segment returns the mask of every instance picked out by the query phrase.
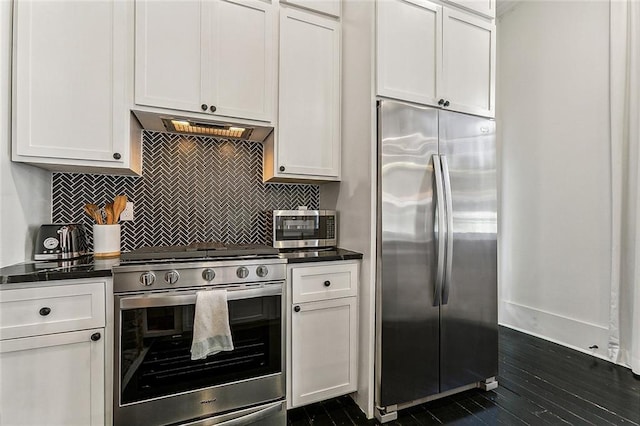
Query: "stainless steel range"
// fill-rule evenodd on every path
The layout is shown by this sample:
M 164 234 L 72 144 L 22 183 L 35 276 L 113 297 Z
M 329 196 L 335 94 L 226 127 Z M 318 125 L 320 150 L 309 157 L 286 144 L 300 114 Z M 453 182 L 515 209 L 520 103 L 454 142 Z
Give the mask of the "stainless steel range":
M 114 268 L 114 319 L 116 332 L 114 366 L 114 425 L 215 425 L 282 425 L 286 424 L 284 361 L 284 306 L 282 296 L 286 270 L 285 261 L 277 257 L 277 250 L 266 246 L 223 245 L 217 242 L 183 246 L 147 248 L 123 254 L 120 266 Z M 202 360 L 191 360 L 190 350 L 192 342 L 196 292 L 209 289 L 227 289 L 229 320 L 234 349 L 217 353 Z

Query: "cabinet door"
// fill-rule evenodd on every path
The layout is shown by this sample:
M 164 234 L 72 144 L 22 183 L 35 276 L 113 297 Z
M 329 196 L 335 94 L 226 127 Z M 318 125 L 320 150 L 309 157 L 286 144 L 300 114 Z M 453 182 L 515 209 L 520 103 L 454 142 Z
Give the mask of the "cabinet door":
M 462 112 L 491 117 L 495 116 L 495 48 L 496 44 L 495 35 L 495 26 L 471 15 L 445 8 L 443 15 L 443 73 L 442 96 L 451 102 L 449 109 Z
M 105 425 L 104 413 L 105 389 L 104 337 L 94 342 L 91 337 L 95 333 L 104 334 L 104 329 L 88 330 L 0 341 L 0 405 L 2 409 L 2 424 L 12 425 Z
M 207 19 L 208 25 L 204 26 L 205 33 L 202 40 L 210 46 L 209 54 L 204 56 L 205 68 L 208 72 L 202 99 L 203 103 L 215 106 L 215 115 L 219 115 L 267 121 L 272 119 L 275 68 L 274 9 L 271 3 L 259 0 L 220 0 L 216 2 L 210 2 L 211 12 Z
M 198 0 L 165 1 L 137 0 L 136 5 L 136 38 L 135 97 L 136 104 L 169 108 L 188 111 L 201 111 L 203 84 L 203 73 L 201 60 L 203 52 L 203 47 L 201 42 L 202 12 L 203 4 Z
M 288 3 L 305 8 L 336 17 L 340 17 L 341 13 L 341 0 L 281 0 L 280 3 Z
M 297 175 L 339 178 L 340 166 L 340 38 L 339 23 L 332 19 L 320 17 L 311 13 L 289 8 L 281 8 L 280 33 L 279 122 L 277 140 L 277 161 L 275 165 L 281 176 Z
M 125 144 L 129 144 L 128 130 L 124 127 L 128 117 L 127 98 L 129 25 L 133 5 L 123 1 L 57 1 L 53 2 L 22 0 L 14 3 L 14 95 L 13 99 L 15 156 L 92 160 L 113 163 L 126 163 L 129 159 Z
M 386 0 L 377 2 L 377 93 L 381 96 L 411 101 L 424 104 L 436 104 L 441 71 L 440 67 L 442 51 L 441 36 L 441 15 L 442 7 L 424 0 Z
M 292 352 L 291 356 L 292 380 L 291 390 L 292 406 L 294 407 L 322 400 L 355 391 L 357 387 L 357 326 L 356 297 L 338 299 L 295 305 L 292 312 L 291 331 Z M 300 308 L 296 313 L 296 307 Z
M 453 3 L 478 13 L 486 16 L 490 18 L 495 18 L 496 8 L 496 0 L 444 0 L 449 3 Z

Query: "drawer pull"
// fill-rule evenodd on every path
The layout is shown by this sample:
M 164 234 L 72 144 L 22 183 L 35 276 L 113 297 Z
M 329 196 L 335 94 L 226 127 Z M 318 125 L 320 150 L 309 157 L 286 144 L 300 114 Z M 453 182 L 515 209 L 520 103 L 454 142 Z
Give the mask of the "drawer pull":
M 97 332 L 91 335 L 91 339 L 92 341 L 96 341 L 100 340 L 101 336 L 101 334 Z
M 300 312 L 301 309 L 300 306 L 295 306 L 294 309 L 295 312 Z
M 325 287 L 329 287 L 331 284 L 332 283 L 328 280 L 326 281 L 324 281 L 324 285 Z
M 44 307 L 39 310 L 39 314 L 42 316 L 46 316 L 50 314 L 51 312 L 51 308 L 47 307 Z

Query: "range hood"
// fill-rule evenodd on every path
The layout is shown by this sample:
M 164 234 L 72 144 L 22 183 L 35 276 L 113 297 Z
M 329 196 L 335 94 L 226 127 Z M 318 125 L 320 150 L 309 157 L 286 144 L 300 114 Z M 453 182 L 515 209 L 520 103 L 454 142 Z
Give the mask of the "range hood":
M 274 127 L 242 124 L 217 120 L 209 120 L 171 114 L 167 114 L 136 110 L 132 110 L 142 127 L 147 130 L 165 132 L 211 137 L 241 139 L 259 142 L 264 142 L 267 137 L 272 133 Z

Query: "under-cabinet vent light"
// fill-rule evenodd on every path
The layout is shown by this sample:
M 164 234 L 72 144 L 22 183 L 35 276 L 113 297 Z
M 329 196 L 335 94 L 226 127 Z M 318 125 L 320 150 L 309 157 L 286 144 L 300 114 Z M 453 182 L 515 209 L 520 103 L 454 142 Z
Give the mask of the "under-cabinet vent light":
M 270 136 L 273 132 L 274 128 L 267 123 L 242 123 L 223 121 L 209 120 L 205 118 L 201 118 L 185 116 L 138 110 L 131 110 L 144 130 L 163 132 L 169 132 L 207 137 L 214 137 L 240 139 L 256 142 L 264 143 L 268 141 Z M 223 117 L 216 117 L 220 119 Z
M 249 128 L 236 127 L 228 125 L 220 124 L 206 123 L 189 120 L 182 120 L 164 119 L 162 120 L 167 131 L 174 132 L 205 136 L 213 136 L 237 138 L 244 139 L 248 139 L 251 135 L 253 129 Z

